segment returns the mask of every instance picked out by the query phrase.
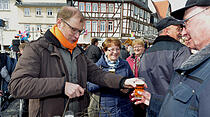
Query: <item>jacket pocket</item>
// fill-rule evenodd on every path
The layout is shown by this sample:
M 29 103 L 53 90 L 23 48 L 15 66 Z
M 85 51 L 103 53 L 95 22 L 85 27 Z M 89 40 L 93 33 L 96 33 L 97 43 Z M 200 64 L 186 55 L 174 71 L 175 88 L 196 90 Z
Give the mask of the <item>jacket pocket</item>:
M 178 101 L 177 102 L 178 104 L 176 108 L 180 108 L 178 110 L 182 110 L 182 109 L 184 110 L 183 115 L 183 117 L 193 117 L 197 117 L 198 111 L 198 103 L 196 99 L 196 97 L 195 90 L 193 89 L 189 86 L 181 82 L 173 89 L 174 98 Z M 177 115 L 180 117 L 182 117 L 182 116 Z M 176 111 L 178 112 L 180 111 Z
M 184 103 L 187 103 L 190 98 L 192 97 L 193 93 L 192 87 L 191 89 L 190 87 L 186 85 L 181 82 L 172 90 L 172 91 L 175 99 Z
M 194 107 L 192 108 L 197 108 L 197 105 L 194 105 L 194 104 L 196 100 L 196 96 L 193 89 L 187 85 L 181 82 L 178 85 L 173 88 L 167 96 L 163 103 L 159 117 L 196 117 L 197 113 L 198 112 L 190 108 Z

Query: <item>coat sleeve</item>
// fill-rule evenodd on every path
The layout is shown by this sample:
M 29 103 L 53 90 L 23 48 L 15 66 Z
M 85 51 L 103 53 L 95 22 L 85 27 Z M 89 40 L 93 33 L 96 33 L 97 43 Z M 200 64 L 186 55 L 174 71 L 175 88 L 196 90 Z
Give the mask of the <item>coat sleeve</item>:
M 119 81 L 121 81 L 123 77 L 119 75 L 108 72 L 103 71 L 103 70 L 96 66 L 97 65 L 88 59 L 86 59 L 87 63 L 87 77 L 88 81 L 98 85 L 110 88 L 120 88 L 121 82 Z
M 164 98 L 164 96 L 155 94 L 152 94 L 151 97 L 149 107 L 147 108 L 147 112 L 149 117 L 158 117 L 158 115 L 160 111 Z
M 100 86 L 90 82 L 87 82 L 87 87 L 89 91 L 95 93 L 93 92 L 98 92 L 100 90 Z
M 14 71 L 12 74 L 11 80 L 9 83 L 9 87 L 8 85 L 9 90 L 13 97 L 18 98 L 22 98 L 29 99 L 39 98 L 56 95 L 61 94 L 63 93 L 64 89 L 64 77 L 50 77 L 42 78 L 40 77 L 41 65 L 41 58 L 39 53 L 30 46 L 26 46 L 23 54 L 18 61 L 18 62 Z

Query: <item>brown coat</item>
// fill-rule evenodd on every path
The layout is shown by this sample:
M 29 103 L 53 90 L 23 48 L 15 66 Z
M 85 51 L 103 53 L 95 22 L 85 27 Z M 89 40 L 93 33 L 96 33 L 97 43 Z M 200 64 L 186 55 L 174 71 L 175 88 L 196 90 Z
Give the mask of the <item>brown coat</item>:
M 60 44 L 48 29 L 45 36 L 36 41 L 32 42 L 24 49 L 24 53 L 20 58 L 14 71 L 9 85 L 9 90 L 13 97 L 18 98 L 30 99 L 29 102 L 29 117 L 51 117 L 55 115 L 62 115 L 63 111 L 64 111 L 65 103 L 64 99 L 67 98 L 64 93 L 64 85 L 66 80 L 69 77 L 68 72 L 63 59 L 58 50 Z M 119 84 L 122 77 L 114 74 L 104 72 L 100 69 L 92 62 L 81 52 L 76 58 L 78 75 L 79 85 L 86 89 L 86 82 L 89 81 L 100 85 L 109 87 L 114 88 L 119 88 Z M 78 111 L 83 111 L 88 105 L 88 96 L 86 92 L 85 95 L 79 98 L 80 106 L 80 110 Z

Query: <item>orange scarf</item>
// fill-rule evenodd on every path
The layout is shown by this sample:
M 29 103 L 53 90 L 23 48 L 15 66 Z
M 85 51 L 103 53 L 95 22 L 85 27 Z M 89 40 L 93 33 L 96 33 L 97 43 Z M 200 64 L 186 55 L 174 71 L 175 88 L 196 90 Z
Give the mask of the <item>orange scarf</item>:
M 78 39 L 76 42 L 72 43 L 71 43 L 66 39 L 62 33 L 58 28 L 57 25 L 54 25 L 50 30 L 51 32 L 59 41 L 65 48 L 69 48 L 68 49 L 71 53 L 72 55 L 73 50 L 77 45 Z

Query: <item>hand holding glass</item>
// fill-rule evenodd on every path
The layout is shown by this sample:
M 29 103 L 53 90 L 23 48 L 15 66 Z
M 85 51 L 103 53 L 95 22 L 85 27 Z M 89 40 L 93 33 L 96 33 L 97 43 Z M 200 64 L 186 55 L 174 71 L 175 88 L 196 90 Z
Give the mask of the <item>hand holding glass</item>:
M 145 91 L 144 90 L 144 83 L 145 85 L 144 81 L 139 81 L 135 82 L 136 84 L 135 91 L 134 89 L 135 94 L 135 98 L 138 99 L 142 99 L 143 95 L 142 97 L 141 92 Z

